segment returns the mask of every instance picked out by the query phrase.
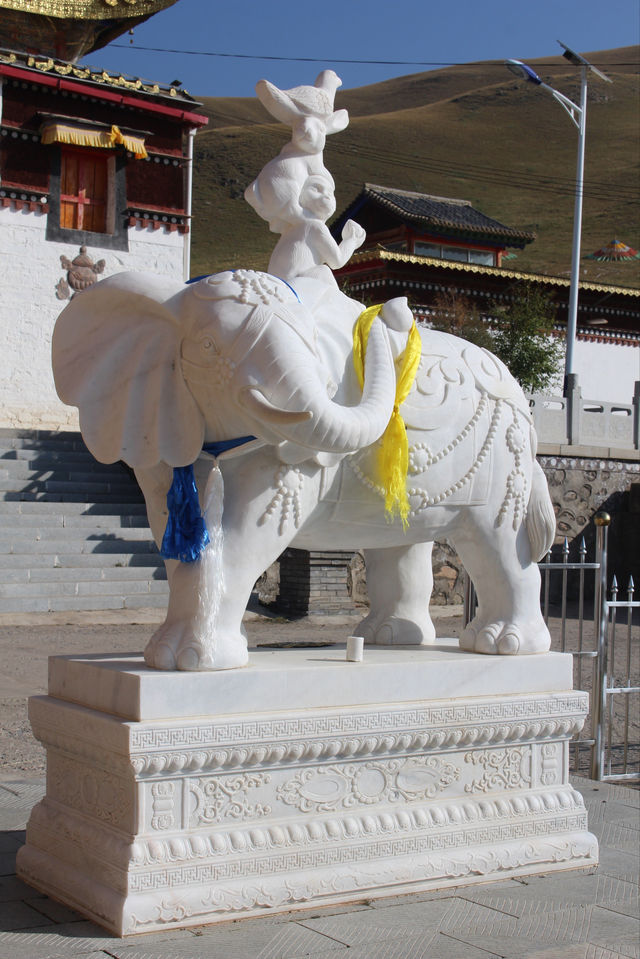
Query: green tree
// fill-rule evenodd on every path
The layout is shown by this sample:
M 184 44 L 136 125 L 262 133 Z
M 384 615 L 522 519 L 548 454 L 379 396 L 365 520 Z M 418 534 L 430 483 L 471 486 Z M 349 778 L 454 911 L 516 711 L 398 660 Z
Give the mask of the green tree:
M 554 333 L 555 308 L 549 297 L 531 284 L 525 283 L 516 288 L 510 303 L 494 303 L 490 309 L 490 315 L 483 318 L 470 300 L 451 288 L 438 294 L 431 305 L 430 325 L 434 329 L 455 335 L 487 349 L 503 361 L 525 391 L 540 392 L 550 387 L 559 375 L 564 355 L 564 343 Z
M 559 376 L 564 355 L 564 343 L 554 332 L 555 307 L 546 293 L 529 283 L 524 283 L 516 290 L 510 304 L 494 304 L 492 312 L 492 352 L 502 360 L 525 391 L 539 392 L 549 388 Z

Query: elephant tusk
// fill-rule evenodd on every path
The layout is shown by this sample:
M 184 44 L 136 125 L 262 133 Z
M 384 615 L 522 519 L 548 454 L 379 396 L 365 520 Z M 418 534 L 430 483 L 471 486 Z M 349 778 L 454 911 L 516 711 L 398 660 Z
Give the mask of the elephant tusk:
M 294 425 L 311 419 L 314 414 L 310 411 L 291 411 L 280 408 L 270 403 L 261 391 L 255 388 L 247 388 L 241 392 L 239 397 L 241 404 L 260 420 L 274 426 L 281 426 Z

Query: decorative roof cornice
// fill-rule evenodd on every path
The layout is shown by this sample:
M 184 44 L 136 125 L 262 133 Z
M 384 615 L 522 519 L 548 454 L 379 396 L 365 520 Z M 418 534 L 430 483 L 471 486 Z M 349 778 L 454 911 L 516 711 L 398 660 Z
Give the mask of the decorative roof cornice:
M 97 20 L 147 17 L 171 5 L 177 0 L 0 0 L 0 7 L 25 13 L 75 20 Z
M 140 94 L 146 97 L 160 98 L 171 101 L 177 109 L 187 106 L 190 110 L 200 105 L 187 91 L 142 80 L 138 78 L 118 74 L 48 57 L 0 49 L 0 73 L 11 75 L 12 68 L 31 75 L 29 79 L 36 83 L 38 76 L 49 79 L 60 79 L 62 83 L 66 81 L 90 85 L 96 88 L 105 88 L 123 93 Z M 202 124 L 207 123 L 206 118 L 202 117 Z M 89 92 L 84 88 L 83 93 Z
M 568 278 L 542 274 L 517 272 L 498 267 L 491 267 L 392 251 L 377 248 L 354 253 L 349 262 L 349 266 L 377 261 L 384 262 L 395 262 L 472 274 L 522 281 L 534 281 L 546 285 L 569 288 L 571 283 Z M 640 290 L 630 287 L 623 287 L 580 281 L 579 288 L 588 291 L 610 293 L 633 297 L 640 297 Z M 349 273 L 348 269 L 342 272 Z

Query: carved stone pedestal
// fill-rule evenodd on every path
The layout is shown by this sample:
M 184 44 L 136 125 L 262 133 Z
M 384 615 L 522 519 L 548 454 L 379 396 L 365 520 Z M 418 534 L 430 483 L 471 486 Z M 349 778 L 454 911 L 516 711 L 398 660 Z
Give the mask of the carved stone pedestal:
M 365 648 L 364 663 L 346 663 L 344 647 L 252 651 L 249 668 L 215 673 L 163 673 L 147 669 L 138 656 L 55 657 L 51 660 L 49 695 L 30 700 L 32 728 L 48 751 L 47 795 L 33 811 L 17 865 L 20 878 L 120 935 L 319 905 L 596 864 L 598 843 L 588 831 L 582 797 L 568 783 L 567 740 L 584 722 L 588 697 L 571 689 L 571 656 L 553 653 L 527 657 L 485 657 L 460 651 L 453 639 L 434 646 L 411 649 Z

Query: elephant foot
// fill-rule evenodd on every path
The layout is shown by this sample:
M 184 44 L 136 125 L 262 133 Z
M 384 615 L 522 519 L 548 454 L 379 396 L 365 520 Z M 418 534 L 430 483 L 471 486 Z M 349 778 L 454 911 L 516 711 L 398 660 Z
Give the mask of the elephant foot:
M 547 652 L 551 644 L 550 634 L 541 616 L 531 621 L 524 623 L 500 621 L 482 625 L 473 621 L 467 626 L 459 640 L 460 648 L 467 651 L 485 654 L 514 655 L 523 655 Z
M 145 650 L 144 655 L 145 662 L 149 667 L 161 670 L 204 671 L 213 671 L 243 667 L 248 663 L 248 657 L 246 637 L 241 633 L 232 638 L 217 636 L 211 641 L 204 641 L 196 635 L 193 622 L 186 620 L 168 623 L 166 622 L 154 633 Z
M 364 637 L 365 645 L 392 646 L 406 646 L 429 645 L 435 641 L 435 628 L 430 618 L 408 619 L 395 615 L 389 616 L 383 619 L 369 615 L 355 629 L 355 634 Z

